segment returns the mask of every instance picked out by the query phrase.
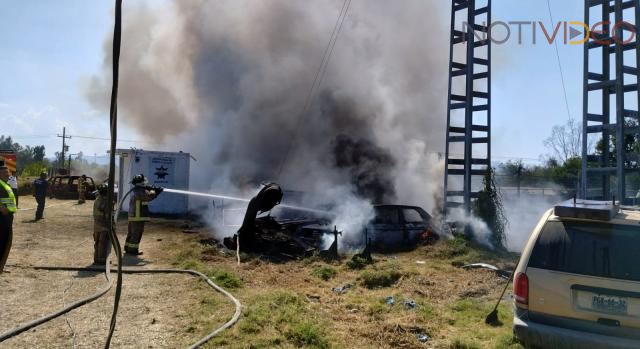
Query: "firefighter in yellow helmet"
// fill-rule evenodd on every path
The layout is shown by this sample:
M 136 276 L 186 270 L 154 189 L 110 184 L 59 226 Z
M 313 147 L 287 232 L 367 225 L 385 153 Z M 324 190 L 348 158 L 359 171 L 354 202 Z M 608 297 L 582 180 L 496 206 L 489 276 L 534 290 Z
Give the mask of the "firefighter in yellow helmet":
M 132 255 L 141 255 L 142 253 L 139 249 L 140 242 L 144 231 L 145 222 L 150 221 L 149 209 L 148 206 L 149 202 L 156 198 L 162 191 L 162 187 L 149 186 L 145 177 L 143 174 L 135 175 L 131 183 L 134 186 L 129 203 L 128 218 L 128 232 L 125 244 L 125 253 Z
M 94 226 L 94 231 L 93 235 L 94 239 L 94 264 L 104 265 L 111 251 L 111 241 L 109 231 L 109 223 L 113 224 L 113 228 L 115 231 L 115 222 L 113 214 L 110 221 L 107 215 L 108 206 L 107 202 L 108 186 L 105 184 L 100 184 L 97 188 L 96 193 L 96 197 L 93 208 Z M 114 195 L 113 199 L 112 206 L 116 204 L 116 199 Z M 114 210 L 111 211 L 115 213 Z
M 0 166 L 0 274 L 3 272 L 4 266 L 8 257 L 12 242 L 13 233 L 12 231 L 13 217 L 17 210 L 16 199 L 12 189 L 8 182 L 10 175 L 8 168 L 5 166 Z

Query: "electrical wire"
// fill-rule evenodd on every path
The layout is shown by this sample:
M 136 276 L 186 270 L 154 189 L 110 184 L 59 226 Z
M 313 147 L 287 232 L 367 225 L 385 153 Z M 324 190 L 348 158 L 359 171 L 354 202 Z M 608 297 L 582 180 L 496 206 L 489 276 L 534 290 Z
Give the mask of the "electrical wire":
M 559 69 L 564 96 L 564 97 L 568 119 L 571 120 L 572 118 L 568 101 L 568 97 L 566 88 L 564 75 L 558 48 L 557 40 L 554 40 L 555 51 Z M 547 0 L 547 6 L 552 27 L 554 22 L 550 2 L 550 0 Z
M 290 142 L 288 142 L 284 155 L 277 172 L 276 178 L 279 178 L 287 162 L 290 155 L 293 144 L 297 141 L 298 132 L 303 120 L 313 104 L 314 96 L 319 88 L 324 78 L 328 64 L 339 35 L 341 31 L 343 23 L 351 3 L 351 0 L 344 0 L 341 10 L 334 26 L 330 37 L 322 57 L 320 65 L 317 70 L 312 84 L 303 105 L 303 108 L 297 118 L 293 134 Z
M 95 137 L 91 136 L 87 136 L 69 135 L 75 138 L 85 139 L 92 140 L 97 140 L 110 141 L 110 139 L 108 138 Z M 132 140 L 123 139 L 119 139 L 118 142 L 138 143 L 159 144 L 163 144 L 159 142 L 148 141 Z

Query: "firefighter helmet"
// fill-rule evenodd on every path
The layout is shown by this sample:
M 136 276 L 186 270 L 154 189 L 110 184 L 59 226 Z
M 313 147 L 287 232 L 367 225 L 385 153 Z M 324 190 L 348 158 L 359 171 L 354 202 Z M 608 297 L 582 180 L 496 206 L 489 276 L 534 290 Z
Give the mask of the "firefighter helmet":
M 147 181 L 144 175 L 145 174 L 139 174 L 134 176 L 131 182 L 131 184 L 136 185 L 143 185 Z
M 105 195 L 107 194 L 108 190 L 108 185 L 105 183 L 98 185 L 97 188 L 96 188 L 99 194 L 104 196 Z

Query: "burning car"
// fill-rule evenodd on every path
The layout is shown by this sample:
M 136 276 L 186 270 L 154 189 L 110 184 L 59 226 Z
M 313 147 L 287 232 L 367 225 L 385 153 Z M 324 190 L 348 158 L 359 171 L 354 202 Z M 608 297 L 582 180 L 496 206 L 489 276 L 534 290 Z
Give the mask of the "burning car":
M 285 208 L 285 214 L 281 213 L 280 217 L 290 217 L 277 220 L 269 214 L 260 217 L 261 214 L 268 213 L 277 205 L 281 202 L 283 195 L 282 189 L 276 183 L 269 183 L 264 185 L 257 195 L 250 200 L 245 213 L 243 221 L 236 235 L 224 239 L 224 245 L 228 248 L 234 250 L 239 247 L 242 251 L 265 254 L 273 256 L 281 256 L 293 258 L 299 256 L 309 255 L 322 248 L 323 235 L 328 231 L 309 229 L 312 225 L 325 226 L 331 221 L 328 217 L 323 218 L 315 216 L 319 211 L 314 214 L 306 215 L 288 215 Z M 311 209 L 308 213 L 314 213 Z
M 383 252 L 413 248 L 422 242 L 429 243 L 438 239 L 438 234 L 436 233 L 432 223 L 432 218 L 422 207 L 402 205 L 374 205 L 375 219 L 366 227 L 367 231 L 367 235 L 373 250 Z
M 278 219 L 269 213 L 282 200 L 283 192 L 277 184 L 270 183 L 265 185 L 255 197 L 251 199 L 245 213 L 243 221 L 236 235 L 224 239 L 224 244 L 227 248 L 235 250 L 239 246 L 241 251 L 290 257 L 310 255 L 317 251 L 337 257 L 337 236 L 343 234 L 332 225 L 334 215 L 328 211 L 300 208 L 284 205 L 278 206 Z M 433 229 L 430 215 L 423 209 L 417 206 L 395 205 L 374 205 L 375 218 L 361 230 L 362 240 L 357 243 L 358 247 L 370 246 L 375 251 L 386 252 L 413 248 L 423 241 L 429 242 L 438 238 Z

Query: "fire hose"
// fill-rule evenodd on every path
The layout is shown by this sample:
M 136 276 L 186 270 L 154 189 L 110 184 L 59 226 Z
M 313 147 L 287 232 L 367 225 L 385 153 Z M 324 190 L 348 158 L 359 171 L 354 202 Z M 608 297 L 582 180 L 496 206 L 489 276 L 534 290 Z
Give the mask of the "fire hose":
M 45 323 L 65 314 L 79 307 L 92 302 L 107 293 L 113 287 L 113 280 L 111 279 L 110 272 L 118 272 L 118 268 L 107 268 L 110 263 L 110 258 L 108 258 L 104 268 L 100 267 L 74 267 L 52 266 L 37 266 L 29 267 L 25 266 L 13 265 L 14 267 L 27 268 L 32 268 L 37 270 L 58 271 L 100 271 L 104 270 L 108 284 L 101 290 L 94 294 L 77 301 L 55 312 L 32 321 L 4 333 L 0 334 L 0 343 L 6 340 Z M 170 274 L 176 274 L 180 273 L 193 275 L 202 278 L 208 285 L 228 298 L 235 304 L 235 311 L 233 317 L 222 326 L 213 331 L 188 348 L 198 348 L 218 334 L 231 326 L 237 322 L 241 313 L 241 304 L 238 299 L 222 288 L 214 283 L 210 278 L 198 271 L 186 269 L 153 269 L 131 268 L 120 268 L 122 273 L 131 274 L 155 274 L 159 273 Z M 116 209 L 116 217 L 120 212 L 123 204 L 127 198 L 135 188 L 131 188 L 123 197 Z
M 231 319 L 221 326 L 208 334 L 189 347 L 189 349 L 199 348 L 208 341 L 224 330 L 232 326 L 238 321 L 241 314 L 241 304 L 238 299 L 216 284 L 208 277 L 204 274 L 195 270 L 183 269 L 153 269 L 131 268 L 123 268 L 122 272 L 126 274 L 188 274 L 199 277 L 208 283 L 208 285 L 231 300 L 235 306 L 235 312 Z M 109 271 L 116 272 L 116 268 L 104 270 L 110 283 L 102 290 L 95 294 L 74 303 L 56 312 L 30 322 L 0 335 L 0 342 L 1 342 L 56 318 L 72 310 L 89 303 L 97 299 L 106 293 L 111 289 L 113 282 L 109 275 Z M 58 271 L 100 271 L 104 269 L 98 267 L 73 267 L 51 266 L 37 266 L 29 267 L 17 265 L 13 267 L 26 268 L 32 268 L 37 270 Z

